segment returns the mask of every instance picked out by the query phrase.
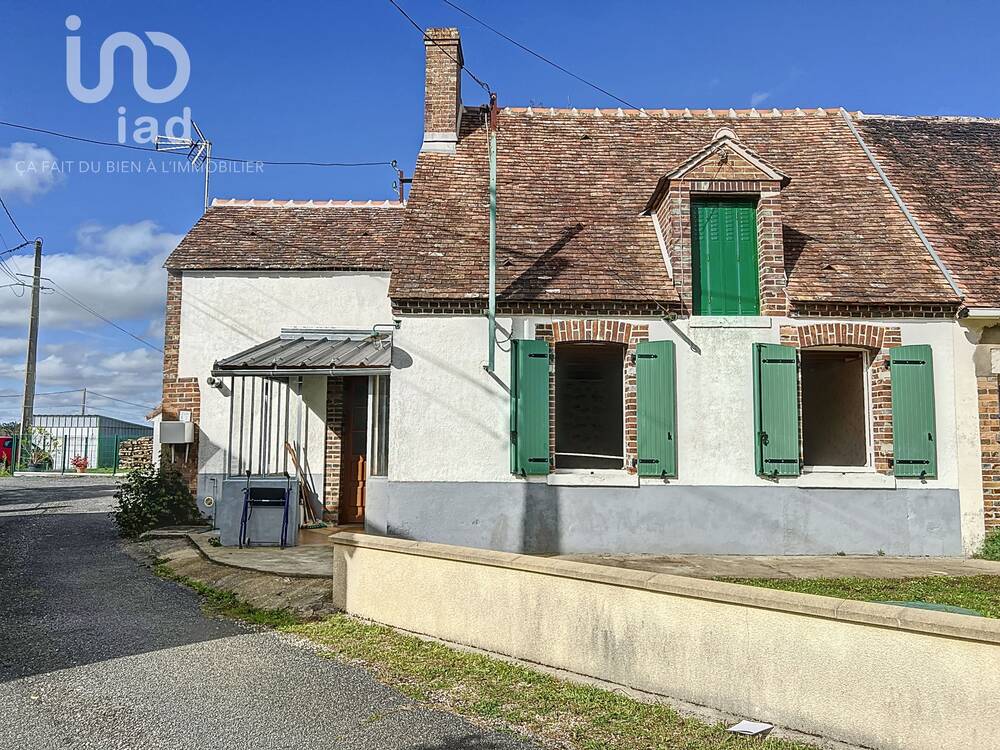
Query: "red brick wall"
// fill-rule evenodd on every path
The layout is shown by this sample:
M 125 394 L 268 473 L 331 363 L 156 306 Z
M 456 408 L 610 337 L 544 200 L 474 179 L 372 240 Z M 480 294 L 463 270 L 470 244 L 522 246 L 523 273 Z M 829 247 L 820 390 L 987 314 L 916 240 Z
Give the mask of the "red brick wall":
M 638 342 L 648 340 L 648 325 L 609 320 L 586 319 L 581 320 L 555 321 L 549 324 L 537 324 L 535 335 L 536 339 L 543 339 L 554 345 L 561 342 L 612 342 L 624 344 L 626 348 L 623 371 L 625 406 L 624 422 L 625 442 L 625 465 L 628 473 L 636 473 L 637 447 L 637 408 L 635 360 L 635 347 Z M 555 452 L 556 420 L 555 415 L 555 367 L 557 363 L 557 349 L 553 345 L 553 357 L 549 375 L 550 443 L 550 466 L 557 468 Z
M 977 377 L 979 409 L 985 524 L 987 531 L 1000 528 L 1000 377 L 993 375 Z
M 338 521 L 342 435 L 343 431 L 343 377 L 328 377 L 327 382 L 324 483 L 324 518 L 334 522 Z
M 891 397 L 891 375 L 888 367 L 889 349 L 902 345 L 900 328 L 893 326 L 881 326 L 857 322 L 833 322 L 798 326 L 786 325 L 780 328 L 780 339 L 782 344 L 803 348 L 819 346 L 834 346 L 857 347 L 866 349 L 871 355 L 870 373 L 872 433 L 874 466 L 879 473 L 892 474 L 893 443 Z M 800 406 L 799 413 L 801 423 L 801 379 L 799 393 Z M 801 436 L 802 432 L 800 423 L 800 461 L 802 457 Z
M 425 73 L 425 101 L 424 132 L 447 133 L 457 133 L 458 117 L 461 99 L 461 65 L 463 61 L 458 29 L 450 28 L 427 29 L 425 41 L 426 68 Z
M 197 480 L 199 433 L 197 426 L 200 420 L 200 388 L 197 378 L 178 378 L 178 371 L 183 278 L 180 272 L 168 271 L 164 332 L 164 365 L 162 419 L 167 421 L 178 420 L 180 411 L 190 411 L 192 420 L 196 425 L 194 442 L 187 451 L 181 446 L 172 450 L 168 446 L 161 450 L 161 464 L 174 466 L 186 480 L 193 494 L 197 492 Z M 176 457 L 171 461 L 172 451 Z M 188 457 L 185 462 L 185 452 Z

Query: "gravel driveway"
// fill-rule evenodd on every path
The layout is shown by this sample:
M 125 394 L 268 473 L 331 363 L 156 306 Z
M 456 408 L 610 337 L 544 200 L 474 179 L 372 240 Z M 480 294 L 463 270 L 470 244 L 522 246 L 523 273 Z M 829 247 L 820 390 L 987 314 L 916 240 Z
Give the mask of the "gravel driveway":
M 114 486 L 107 478 L 89 477 L 0 479 L 0 748 L 24 750 L 59 748 L 133 748 L 137 750 L 317 748 L 404 748 L 425 750 L 522 748 L 530 746 L 509 735 L 484 731 L 454 715 L 422 707 L 373 679 L 365 670 L 318 656 L 298 639 L 203 616 L 196 596 L 184 587 L 159 579 L 122 552 L 108 515 Z

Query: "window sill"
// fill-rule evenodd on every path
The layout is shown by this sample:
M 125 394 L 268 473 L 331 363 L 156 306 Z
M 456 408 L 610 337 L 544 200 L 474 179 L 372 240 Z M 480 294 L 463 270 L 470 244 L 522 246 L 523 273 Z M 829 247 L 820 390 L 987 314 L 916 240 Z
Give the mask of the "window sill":
M 779 484 L 807 488 L 862 489 L 896 489 L 896 478 L 891 475 L 880 474 L 868 467 L 848 467 L 843 469 L 833 470 L 823 470 L 807 469 L 798 477 L 779 480 Z
M 637 474 L 630 474 L 623 470 L 592 469 L 565 469 L 563 470 L 556 470 L 548 475 L 546 481 L 549 486 L 598 486 L 639 487 L 639 478 Z
M 753 328 L 768 329 L 772 327 L 772 318 L 767 316 L 699 316 L 695 315 L 690 317 L 689 328 Z

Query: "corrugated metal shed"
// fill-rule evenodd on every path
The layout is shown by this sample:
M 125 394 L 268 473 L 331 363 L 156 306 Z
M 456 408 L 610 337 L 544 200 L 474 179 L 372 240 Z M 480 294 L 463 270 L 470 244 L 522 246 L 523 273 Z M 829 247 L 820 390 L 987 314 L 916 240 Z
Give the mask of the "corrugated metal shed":
M 388 372 L 391 362 L 392 340 L 390 335 L 363 331 L 296 331 L 292 330 L 236 354 L 217 361 L 213 368 L 213 376 L 231 375 L 350 374 L 353 370 L 360 373 Z

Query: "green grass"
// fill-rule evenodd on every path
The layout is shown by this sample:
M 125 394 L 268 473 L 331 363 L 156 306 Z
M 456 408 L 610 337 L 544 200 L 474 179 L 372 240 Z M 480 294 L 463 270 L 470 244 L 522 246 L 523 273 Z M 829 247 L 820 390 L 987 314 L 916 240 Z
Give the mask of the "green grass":
M 255 625 L 273 628 L 286 628 L 300 623 L 301 619 L 288 610 L 278 609 L 264 609 L 256 607 L 244 601 L 231 592 L 218 589 L 186 576 L 177 574 L 162 560 L 157 560 L 154 565 L 154 572 L 159 577 L 176 582 L 194 589 L 202 598 L 202 608 L 208 614 L 236 619 Z
M 256 609 L 234 595 L 173 572 L 163 560 L 157 560 L 154 569 L 159 576 L 187 585 L 203 596 L 205 611 L 300 635 L 324 647 L 324 655 L 357 663 L 372 671 L 380 681 L 425 704 L 448 709 L 488 726 L 530 734 L 547 746 L 575 748 L 579 750 L 646 750 L 654 747 L 675 750 L 808 750 L 811 746 L 785 740 L 769 739 L 764 741 L 735 737 L 725 732 L 723 724 L 712 725 L 682 716 L 666 705 L 645 703 L 613 691 L 574 683 L 484 655 L 466 652 L 397 632 L 385 626 L 366 623 L 346 615 L 336 615 L 317 622 L 303 622 L 289 611 Z M 364 721 L 375 723 L 382 717 L 373 714 Z
M 444 707 L 497 728 L 513 728 L 542 739 L 546 744 L 590 750 L 666 748 L 681 750 L 713 750 L 761 747 L 773 750 L 803 750 L 809 746 L 784 740 L 761 741 L 732 737 L 722 727 L 683 717 L 666 705 L 646 703 L 609 690 L 569 682 L 533 670 L 484 655 L 466 652 L 400 633 L 388 627 L 361 622 L 344 614 L 318 621 L 285 628 L 324 646 L 337 657 L 362 663 L 373 669 L 381 681 L 422 702 Z
M 933 576 L 928 577 L 901 579 L 862 579 L 858 578 L 791 580 L 725 578 L 720 580 L 746 585 L 864 601 L 913 601 L 956 606 L 974 610 L 987 617 L 1000 618 L 1000 576 Z

